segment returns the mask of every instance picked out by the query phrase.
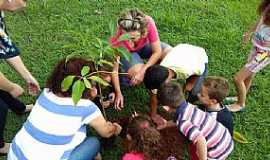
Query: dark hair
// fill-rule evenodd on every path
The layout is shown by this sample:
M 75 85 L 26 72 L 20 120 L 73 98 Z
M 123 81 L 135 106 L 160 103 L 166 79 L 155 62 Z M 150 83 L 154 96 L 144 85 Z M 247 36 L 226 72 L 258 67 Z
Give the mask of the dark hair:
M 147 23 L 145 18 L 145 14 L 141 11 L 138 9 L 128 9 L 130 10 L 126 10 L 120 14 L 120 15 L 117 22 L 120 27 L 127 32 L 135 31 L 139 31 L 143 36 L 146 32 L 147 28 Z
M 161 105 L 166 105 L 173 108 L 177 108 L 181 103 L 183 100 L 184 102 L 184 97 L 183 93 L 182 88 L 179 83 L 173 82 L 168 82 L 163 84 L 158 91 L 157 97 Z
M 144 83 L 147 89 L 157 89 L 165 82 L 169 75 L 169 73 L 168 68 L 159 65 L 155 65 L 148 68 L 147 69 L 145 73 L 144 79 Z
M 262 1 L 258 7 L 257 12 L 258 10 L 259 15 L 263 16 L 263 23 L 269 26 L 270 26 L 270 8 L 269 3 L 270 5 L 270 0 L 262 0 Z
M 130 146 L 128 147 L 128 151 L 130 152 L 134 152 L 143 153 L 146 159 L 149 160 L 155 159 L 158 151 L 159 143 L 160 139 L 160 135 L 159 131 L 155 128 L 153 122 L 152 122 L 150 117 L 145 115 L 140 115 L 132 119 L 130 124 L 128 125 L 127 132 L 130 135 L 132 139 Z
M 65 97 L 71 97 L 72 93 L 72 86 L 67 92 L 63 92 L 61 89 L 61 84 L 65 77 L 66 77 L 69 75 L 73 75 L 78 76 L 77 78 L 76 76 L 73 82 L 74 82 L 79 79 L 78 77 L 81 76 L 81 69 L 85 66 L 89 66 L 90 68 L 90 73 L 95 71 L 94 63 L 90 61 L 83 59 L 84 58 L 72 57 L 74 58 L 70 58 L 66 63 L 66 59 L 64 59 L 60 60 L 56 66 L 55 65 L 54 69 L 51 74 L 47 80 L 46 87 L 55 94 L 60 94 Z M 82 98 L 90 98 L 89 91 L 89 89 L 85 89 L 84 94 L 83 92 Z
M 221 77 L 213 76 L 209 76 L 203 81 L 202 85 L 207 89 L 208 95 L 210 99 L 214 99 L 217 100 L 218 103 L 223 101 L 225 97 L 229 94 L 229 84 L 227 80 L 225 78 Z

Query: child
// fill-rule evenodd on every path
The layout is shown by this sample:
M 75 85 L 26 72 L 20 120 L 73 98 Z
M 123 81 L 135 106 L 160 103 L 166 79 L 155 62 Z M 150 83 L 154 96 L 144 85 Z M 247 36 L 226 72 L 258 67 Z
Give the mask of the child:
M 198 96 L 199 101 L 204 105 L 203 109 L 207 112 L 211 114 L 210 115 L 228 129 L 232 137 L 233 135 L 233 120 L 231 112 L 222 104 L 222 102 L 229 92 L 229 85 L 227 80 L 221 77 L 208 76 L 203 82 L 201 87 L 201 91 Z M 194 145 L 190 144 L 189 146 L 189 150 L 191 157 L 192 160 L 197 160 L 199 159 L 196 154 L 196 149 Z
M 211 114 L 215 119 L 226 127 L 229 131 L 232 136 L 233 136 L 233 120 L 232 115 L 227 108 L 222 103 L 222 102 L 228 94 L 229 92 L 229 85 L 227 80 L 221 77 L 208 76 L 204 81 L 203 81 L 200 94 L 198 96 L 200 102 L 204 105 L 205 109 L 205 111 Z
M 151 121 L 150 117 L 140 115 L 134 118 L 129 125 L 127 129 L 127 138 L 130 142 L 130 143 L 127 148 L 127 153 L 123 156 L 122 160 L 152 160 L 157 159 L 158 147 L 160 139 L 160 135 L 159 131 L 155 128 L 151 122 Z
M 134 85 L 140 84 L 143 80 L 146 69 L 151 66 L 157 63 L 169 50 L 170 46 L 164 43 L 160 42 L 158 32 L 154 21 L 151 16 L 146 15 L 141 11 L 137 9 L 130 9 L 121 13 L 117 21 L 118 26 L 117 31 L 115 36 L 110 39 L 112 46 L 119 47 L 123 47 L 127 49 L 131 54 L 131 63 L 122 58 L 120 60 L 123 65 L 124 72 L 128 72 L 130 76 L 131 80 L 131 84 Z M 132 39 L 122 41 L 118 41 L 119 37 L 124 34 L 129 34 Z M 148 59 L 145 65 L 143 59 Z
M 195 106 L 187 102 L 184 98 L 182 90 L 179 84 L 170 82 L 168 83 L 164 83 L 158 91 L 158 97 L 161 104 L 168 106 L 173 109 L 176 109 L 177 125 L 181 133 L 193 143 L 196 147 L 197 155 L 201 160 L 212 159 L 217 159 L 222 160 L 227 158 L 232 151 L 234 146 L 233 140 L 231 135 L 228 130 L 222 124 L 217 121 L 211 116 L 209 114 L 202 111 Z
M 158 102 L 156 96 L 156 91 L 153 91 L 160 87 L 163 82 L 169 82 L 173 79 L 186 80 L 185 91 L 191 92 L 189 97 L 187 101 L 195 101 L 200 90 L 201 83 L 204 78 L 207 74 L 208 70 L 207 68 L 208 58 L 206 53 L 204 49 L 200 47 L 188 44 L 179 44 L 172 49 L 165 57 L 161 62 L 160 65 L 155 65 L 148 68 L 145 75 L 144 82 L 147 89 L 152 90 L 150 93 L 150 100 L 151 116 L 154 121 L 159 125 L 165 124 L 161 117 L 157 114 L 157 104 Z
M 239 72 L 235 74 L 234 80 L 237 91 L 237 96 L 238 98 L 236 103 L 231 105 L 228 109 L 233 112 L 242 111 L 245 109 L 246 96 L 248 92 L 253 78 L 257 72 L 258 72 L 267 66 L 270 62 L 270 7 L 270 1 L 268 0 L 263 0 L 259 6 L 258 11 L 261 17 L 257 24 L 252 30 L 254 32 L 252 40 L 253 47 L 251 51 L 246 64 L 241 68 Z M 244 38 L 248 38 L 246 34 Z
M 95 137 L 86 137 L 86 127 L 87 125 L 94 128 L 102 137 L 108 137 L 119 134 L 121 130 L 121 126 L 116 123 L 112 123 L 105 120 L 101 112 L 95 104 L 91 100 L 98 94 L 93 82 L 92 85 L 92 89 L 85 89 L 77 105 L 74 105 L 72 98 L 72 87 L 66 92 L 62 91 L 61 84 L 65 77 L 69 75 L 75 75 L 74 83 L 81 78 L 81 71 L 84 66 L 88 66 L 90 69 L 90 73 L 96 72 L 92 62 L 79 58 L 71 58 L 66 63 L 66 59 L 61 60 L 55 67 L 47 82 L 46 87 L 37 100 L 33 109 L 20 131 L 16 135 L 11 145 L 8 155 L 8 160 L 23 159 L 34 160 L 46 158 L 52 160 L 60 160 L 64 159 L 75 160 L 94 159 L 97 155 L 100 149 L 100 145 L 99 140 Z

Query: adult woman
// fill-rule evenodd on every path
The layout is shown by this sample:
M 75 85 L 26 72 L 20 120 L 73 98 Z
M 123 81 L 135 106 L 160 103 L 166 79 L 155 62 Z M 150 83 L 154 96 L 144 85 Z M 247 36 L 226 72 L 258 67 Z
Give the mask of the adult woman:
M 41 159 L 41 157 L 46 157 L 46 159 L 63 160 L 61 159 L 76 160 L 86 160 L 93 159 L 99 151 L 100 147 L 99 140 L 95 137 L 86 137 L 86 126 L 88 125 L 96 130 L 98 134 L 104 137 L 108 137 L 119 134 L 121 130 L 121 126 L 116 123 L 107 122 L 104 118 L 99 109 L 89 98 L 92 99 L 97 95 L 97 90 L 94 83 L 92 83 L 92 89 L 86 89 L 83 93 L 82 98 L 75 106 L 72 100 L 72 86 L 67 92 L 63 92 L 61 88 L 61 83 L 66 76 L 71 75 L 76 76 L 75 80 L 80 80 L 81 70 L 84 66 L 88 66 L 90 69 L 90 73 L 94 72 L 94 67 L 93 63 L 81 58 L 72 58 L 66 63 L 64 59 L 59 62 L 52 73 L 47 82 L 46 87 L 41 95 L 40 95 L 27 120 L 20 131 L 16 135 L 11 146 L 8 156 L 8 160 L 18 159 L 22 160 L 25 159 L 32 160 Z
M 115 36 L 111 38 L 111 43 L 113 46 L 126 48 L 131 54 L 131 62 L 129 62 L 123 58 L 120 60 L 123 65 L 124 71 L 129 73 L 130 82 L 132 85 L 136 85 L 140 84 L 143 80 L 146 69 L 151 66 L 155 64 L 166 55 L 166 53 L 170 50 L 170 46 L 164 43 L 160 42 L 158 32 L 154 20 L 150 16 L 146 15 L 138 9 L 131 9 L 125 11 L 121 13 L 118 19 L 118 26 L 117 31 Z M 130 40 L 119 41 L 119 37 L 124 34 L 130 34 Z M 118 99 L 117 88 L 116 87 L 116 103 Z M 147 59 L 147 63 L 146 61 L 145 65 L 143 59 Z

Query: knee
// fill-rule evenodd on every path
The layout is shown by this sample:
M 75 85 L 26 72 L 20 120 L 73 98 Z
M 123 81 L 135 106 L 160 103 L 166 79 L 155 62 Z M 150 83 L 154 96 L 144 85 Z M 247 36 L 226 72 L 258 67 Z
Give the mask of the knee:
M 237 84 L 242 82 L 243 81 L 242 77 L 238 74 L 237 73 L 234 77 L 234 83 L 236 83 Z
M 92 147 L 91 148 L 96 151 L 97 151 L 97 154 L 100 150 L 101 146 L 100 142 L 97 137 L 90 137 L 89 140 L 88 140 Z

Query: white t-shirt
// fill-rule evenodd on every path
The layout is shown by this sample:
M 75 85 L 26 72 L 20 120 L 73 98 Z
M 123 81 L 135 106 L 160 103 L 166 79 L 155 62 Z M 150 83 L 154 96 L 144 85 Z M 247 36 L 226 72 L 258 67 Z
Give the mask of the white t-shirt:
M 8 160 L 44 160 L 42 159 L 51 160 L 65 160 L 69 158 L 70 154 L 76 146 L 78 146 L 86 137 L 86 127 L 91 121 L 97 117 L 102 115 L 100 110 L 94 103 L 89 100 L 81 99 L 75 107 L 71 98 L 63 98 L 57 96 L 45 89 L 42 94 L 38 98 L 34 107 L 26 121 L 20 131 L 16 135 L 12 143 L 8 156 Z
M 202 75 L 205 69 L 205 64 L 208 63 L 208 57 L 204 49 L 200 47 L 188 44 L 179 44 L 172 49 L 161 62 L 160 65 L 168 68 L 172 70 L 176 73 L 176 78 L 179 79 L 186 79 L 192 75 Z

